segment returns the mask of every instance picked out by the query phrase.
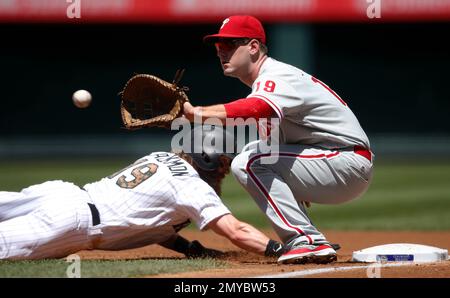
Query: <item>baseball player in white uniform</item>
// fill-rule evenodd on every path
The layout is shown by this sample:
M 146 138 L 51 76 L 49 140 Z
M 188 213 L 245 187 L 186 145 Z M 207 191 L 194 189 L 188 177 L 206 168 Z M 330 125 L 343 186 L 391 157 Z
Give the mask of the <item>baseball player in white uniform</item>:
M 244 249 L 269 256 L 276 256 L 281 254 L 283 247 L 280 243 L 270 239 L 250 225 L 237 220 L 219 198 L 214 189 L 203 180 L 201 166 L 206 165 L 217 173 L 216 177 L 221 180 L 229 170 L 231 158 L 227 156 L 209 152 L 202 154 L 155 152 L 143 157 L 124 169 L 97 182 L 88 184 L 81 188 L 71 183 L 60 181 L 51 181 L 25 188 L 20 192 L 0 192 L 0 259 L 36 259 L 64 257 L 80 250 L 100 249 L 105 250 L 119 250 L 139 247 L 156 243 L 193 257 L 202 256 L 217 256 L 218 251 L 205 248 L 196 241 L 190 242 L 176 233 L 192 220 L 200 230 L 211 229 L 215 232 L 230 239 L 234 244 Z
M 338 204 L 357 198 L 367 190 L 372 177 L 372 155 L 368 138 L 347 103 L 326 85 L 314 77 L 295 67 L 278 61 L 267 56 L 266 38 L 263 27 L 257 19 L 251 16 L 232 16 L 224 20 L 218 34 L 209 35 L 204 38 L 205 42 L 214 43 L 225 75 L 235 77 L 253 90 L 247 98 L 235 100 L 230 103 L 204 107 L 193 106 L 189 103 L 184 104 L 184 116 L 190 120 L 217 118 L 227 125 L 227 118 L 253 118 L 262 123 L 279 123 L 278 127 L 270 124 L 260 128 L 260 137 L 266 135 L 270 136 L 274 129 L 278 129 L 278 148 L 268 153 L 261 150 L 263 140 L 248 144 L 232 162 L 232 173 L 253 198 L 270 220 L 275 230 L 286 246 L 287 251 L 278 259 L 279 263 L 300 263 L 309 262 L 326 263 L 336 260 L 336 253 L 323 234 L 312 224 L 305 209 L 311 202 L 325 204 Z

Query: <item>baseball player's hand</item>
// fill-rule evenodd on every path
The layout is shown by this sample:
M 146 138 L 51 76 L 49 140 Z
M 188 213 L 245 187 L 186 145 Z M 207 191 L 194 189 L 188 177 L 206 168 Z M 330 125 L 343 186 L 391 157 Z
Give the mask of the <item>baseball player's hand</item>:
M 199 241 L 195 240 L 190 243 L 188 248 L 186 252 L 185 253 L 186 257 L 191 258 L 217 258 L 225 256 L 225 254 L 221 251 L 204 247 Z
M 195 110 L 191 103 L 189 102 L 185 102 L 183 105 L 183 116 L 187 119 L 192 122 L 194 121 L 194 116 Z

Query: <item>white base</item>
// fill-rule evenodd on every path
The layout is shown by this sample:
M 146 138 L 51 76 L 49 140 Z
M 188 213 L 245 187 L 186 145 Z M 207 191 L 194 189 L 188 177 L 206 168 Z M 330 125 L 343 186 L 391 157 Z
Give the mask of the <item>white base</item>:
M 389 244 L 376 246 L 353 252 L 352 261 L 357 262 L 433 262 L 444 261 L 448 259 L 448 250 L 430 246 L 416 244 L 400 243 L 395 244 Z

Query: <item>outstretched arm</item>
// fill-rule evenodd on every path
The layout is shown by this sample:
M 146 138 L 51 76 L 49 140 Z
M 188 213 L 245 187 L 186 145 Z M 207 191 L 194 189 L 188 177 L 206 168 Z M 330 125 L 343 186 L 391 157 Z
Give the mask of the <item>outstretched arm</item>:
M 227 115 L 224 105 L 220 104 L 211 106 L 198 106 L 194 107 L 190 102 L 185 102 L 183 106 L 183 111 L 184 115 L 190 122 L 194 122 L 194 120 L 202 122 L 209 118 L 218 118 L 224 125 L 226 121 Z
M 277 117 L 275 110 L 270 105 L 260 98 L 254 97 L 244 98 L 233 101 L 226 104 L 221 104 L 209 106 L 197 106 L 195 107 L 189 102 L 184 103 L 184 110 L 183 108 L 184 115 L 190 122 L 201 121 L 202 123 L 209 118 L 216 118 L 226 125 L 227 116 L 234 119 L 239 118 L 246 120 L 250 118 L 258 120 L 262 118 L 268 118 Z
M 226 214 L 213 221 L 208 224 L 208 227 L 218 234 L 228 238 L 232 243 L 241 248 L 252 252 L 267 256 L 280 256 L 284 251 L 284 246 L 280 243 L 269 238 L 261 232 L 249 224 L 238 220 L 232 214 Z

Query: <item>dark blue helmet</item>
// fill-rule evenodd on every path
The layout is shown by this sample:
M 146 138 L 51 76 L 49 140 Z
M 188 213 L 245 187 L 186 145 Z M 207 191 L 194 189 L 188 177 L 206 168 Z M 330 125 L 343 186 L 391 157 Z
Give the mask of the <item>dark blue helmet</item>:
M 226 129 L 220 126 L 207 125 L 193 127 L 195 128 L 191 130 L 191 148 L 190 152 L 184 152 L 191 156 L 196 166 L 204 171 L 211 172 L 215 171 L 221 167 L 220 157 L 225 156 L 232 160 L 236 155 L 236 142 L 233 134 Z

